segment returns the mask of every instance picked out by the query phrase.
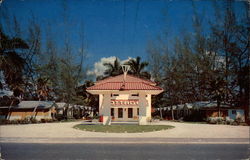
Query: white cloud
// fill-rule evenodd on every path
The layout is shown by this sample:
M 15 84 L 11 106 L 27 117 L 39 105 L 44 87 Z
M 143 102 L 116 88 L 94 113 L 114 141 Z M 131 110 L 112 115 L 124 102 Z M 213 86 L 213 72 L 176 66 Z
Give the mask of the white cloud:
M 136 58 L 128 57 L 128 59 L 123 60 L 122 59 L 121 64 L 123 64 L 131 59 L 135 59 Z
M 97 77 L 98 76 L 103 75 L 105 70 L 106 70 L 106 67 L 102 64 L 107 63 L 114 63 L 114 62 L 116 58 L 115 56 L 110 56 L 112 57 L 104 57 L 100 59 L 100 61 L 94 63 L 94 69 L 92 70 L 87 71 L 87 75 L 93 75 Z M 128 59 L 123 60 L 119 61 L 122 63 L 120 64 L 123 64 L 129 60 L 130 59 L 132 58 L 130 57 L 128 57 Z

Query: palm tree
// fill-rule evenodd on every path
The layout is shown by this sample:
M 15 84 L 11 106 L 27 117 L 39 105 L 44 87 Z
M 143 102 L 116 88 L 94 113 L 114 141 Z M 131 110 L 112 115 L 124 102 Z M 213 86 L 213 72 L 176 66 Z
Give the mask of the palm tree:
M 106 77 L 115 76 L 122 74 L 122 68 L 120 62 L 118 58 L 116 58 L 113 64 L 111 63 L 106 63 L 102 64 L 106 67 L 107 67 L 107 68 L 104 73 L 105 76 L 106 74 Z
M 47 100 L 49 96 L 50 89 L 49 88 L 49 79 L 43 78 L 39 77 L 41 78 L 38 78 L 37 83 L 37 92 L 39 100 L 39 101 L 43 100 Z M 35 118 L 36 116 L 35 114 L 38 106 L 35 106 L 35 107 L 32 113 L 32 118 Z
M 134 58 L 128 59 L 130 60 L 125 63 L 125 64 L 130 66 L 130 70 L 131 69 L 129 73 L 130 73 L 139 77 L 150 79 L 150 77 L 151 77 L 149 73 L 145 71 L 142 70 L 146 69 L 144 68 L 148 66 L 148 62 L 141 62 L 141 57 L 137 56 L 139 57 L 136 57 L 136 59 L 132 59 Z
M 0 28 L 0 72 L 2 72 L 3 73 L 5 82 L 13 92 L 15 96 L 19 96 L 24 92 L 22 88 L 23 80 L 23 70 L 25 66 L 26 62 L 24 58 L 22 58 L 18 52 L 21 49 L 27 49 L 29 48 L 27 44 L 21 39 L 17 37 L 11 38 L 4 34 L 1 27 Z M 14 98 L 11 102 L 8 110 L 10 111 L 11 108 L 14 102 Z M 0 81 L 0 86 L 2 86 L 1 82 Z
M 210 82 L 210 88 L 208 88 L 209 92 L 210 90 L 211 98 L 217 101 L 218 115 L 220 118 L 221 116 L 221 103 L 225 101 L 226 99 L 226 95 L 230 93 L 230 90 L 226 88 L 227 84 L 227 81 L 222 77 L 217 77 L 216 79 Z
M 23 93 L 21 86 L 23 83 L 23 71 L 25 67 L 26 63 L 26 60 L 17 52 L 23 49 L 27 49 L 29 48 L 26 42 L 19 38 L 18 37 L 10 38 L 2 32 L 2 30 L 0 27 L 0 71 L 2 71 L 5 79 L 5 81 L 14 92 L 14 96 L 19 96 L 22 91 Z
M 50 90 L 49 87 L 49 79 L 40 77 L 39 79 L 38 77 L 37 84 L 37 92 L 39 100 L 39 101 L 44 100 L 48 100 Z

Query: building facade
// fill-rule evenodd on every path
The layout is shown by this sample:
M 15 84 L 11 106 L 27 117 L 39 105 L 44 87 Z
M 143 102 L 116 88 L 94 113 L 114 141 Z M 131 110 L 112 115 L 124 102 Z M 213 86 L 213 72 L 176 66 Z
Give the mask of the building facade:
M 151 95 L 155 95 L 160 94 L 164 90 L 161 88 L 156 86 L 156 83 L 130 75 L 117 75 L 119 76 L 112 77 L 96 82 L 94 86 L 87 88 L 87 91 L 92 94 L 99 95 L 99 115 L 103 117 L 103 125 L 110 125 L 112 121 L 138 121 L 139 125 L 144 125 L 151 120 Z
M 6 112 L 7 120 L 22 120 L 26 118 L 30 118 L 32 117 L 37 120 L 39 121 L 43 119 L 54 119 L 55 117 L 56 112 L 55 107 L 56 109 L 56 105 L 54 102 L 50 101 L 22 101 L 16 106 L 14 106 L 6 108 Z

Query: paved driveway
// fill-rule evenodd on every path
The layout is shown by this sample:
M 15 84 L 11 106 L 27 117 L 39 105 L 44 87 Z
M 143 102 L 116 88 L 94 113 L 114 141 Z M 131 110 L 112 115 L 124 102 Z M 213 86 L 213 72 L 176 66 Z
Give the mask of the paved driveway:
M 152 124 L 163 125 L 170 125 L 175 126 L 175 128 L 167 130 L 153 132 L 141 133 L 103 133 L 83 131 L 72 128 L 74 125 L 79 124 L 84 122 L 77 122 L 55 123 L 34 124 L 22 125 L 4 125 L 0 126 L 0 133 L 1 141 L 6 143 L 6 139 L 14 141 L 17 141 L 18 138 L 23 138 L 25 141 L 30 140 L 36 141 L 40 138 L 41 141 L 45 140 L 49 141 L 53 139 L 57 139 L 72 140 L 77 141 L 77 139 L 95 139 L 109 138 L 112 142 L 112 138 L 150 138 L 153 140 L 158 138 L 159 142 L 162 139 L 205 139 L 203 138 L 210 139 L 241 139 L 245 140 L 249 139 L 249 126 L 242 126 L 220 125 L 198 124 L 161 121 L 163 122 L 154 123 Z

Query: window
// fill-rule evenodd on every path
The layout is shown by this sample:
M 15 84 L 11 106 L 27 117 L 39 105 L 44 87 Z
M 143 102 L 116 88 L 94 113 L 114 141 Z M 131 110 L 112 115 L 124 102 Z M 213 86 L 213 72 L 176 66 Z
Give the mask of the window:
M 123 108 L 118 108 L 118 118 L 123 118 Z
M 232 110 L 232 114 L 236 114 L 236 110 Z
M 111 116 L 114 117 L 114 108 L 111 108 Z
M 119 94 L 111 94 L 111 97 L 115 97 L 119 96 Z
M 139 96 L 138 92 L 137 94 L 133 94 L 130 96 L 137 96 L 138 97 Z
M 128 118 L 133 118 L 133 108 L 128 108 Z
M 137 114 L 139 117 L 139 108 L 137 108 Z

